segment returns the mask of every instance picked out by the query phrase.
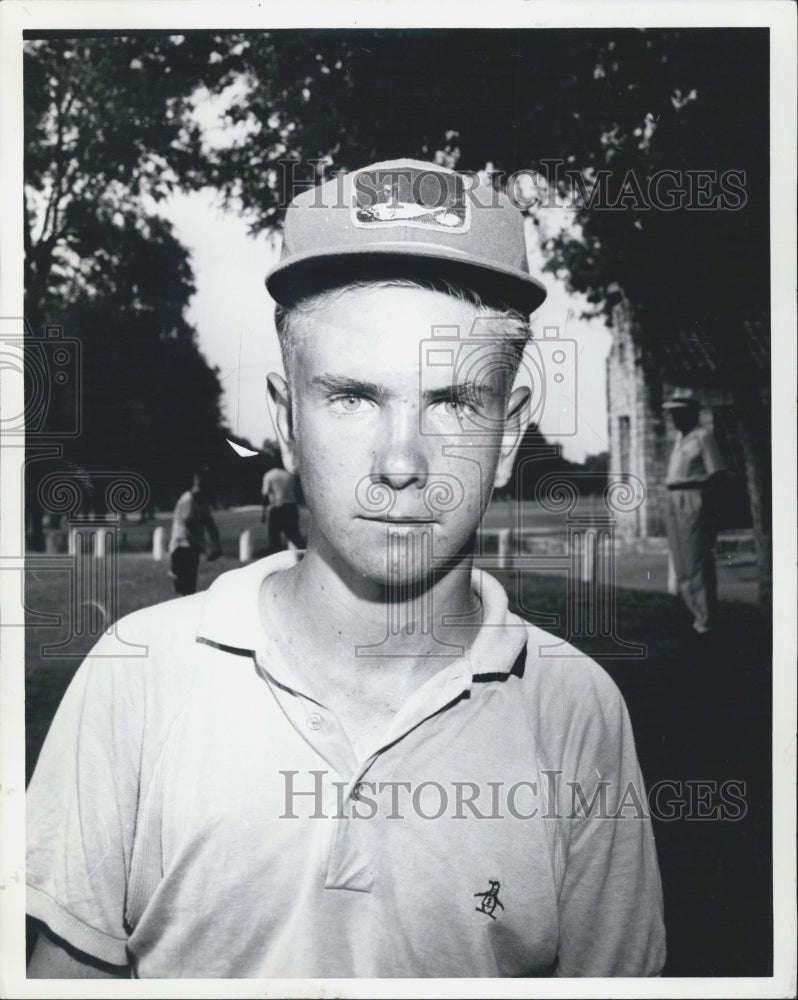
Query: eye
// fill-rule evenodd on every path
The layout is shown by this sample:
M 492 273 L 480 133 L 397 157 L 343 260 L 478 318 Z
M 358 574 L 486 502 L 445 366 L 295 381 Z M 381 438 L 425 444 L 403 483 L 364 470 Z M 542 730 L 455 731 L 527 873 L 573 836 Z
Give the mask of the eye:
M 439 405 L 446 416 L 464 416 L 472 414 L 477 411 L 474 404 L 462 398 L 454 398 L 441 401 Z
M 351 414 L 366 409 L 370 402 L 361 396 L 354 394 L 347 394 L 334 397 L 330 400 L 333 412 Z

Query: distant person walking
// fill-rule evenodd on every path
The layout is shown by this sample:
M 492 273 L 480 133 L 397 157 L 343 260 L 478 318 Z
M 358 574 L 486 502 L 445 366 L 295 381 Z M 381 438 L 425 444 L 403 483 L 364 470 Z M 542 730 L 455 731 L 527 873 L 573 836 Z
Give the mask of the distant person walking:
M 670 458 L 666 479 L 667 490 L 666 527 L 671 555 L 680 595 L 694 618 L 693 627 L 698 634 L 708 634 L 716 611 L 717 593 L 714 547 L 717 531 L 717 502 L 718 490 L 725 467 L 712 433 L 699 424 L 700 403 L 689 390 L 676 390 L 663 407 L 669 412 L 678 433 Z
M 208 561 L 213 561 L 222 554 L 219 533 L 211 512 L 209 474 L 206 469 L 194 474 L 192 488 L 181 495 L 175 507 L 169 548 L 170 560 L 170 574 L 173 578 L 175 591 L 181 595 L 193 594 L 196 590 L 199 560 L 203 551 L 206 531 L 210 539 L 211 546 L 207 554 Z
M 265 521 L 268 513 L 269 550 L 272 554 L 285 548 L 281 535 L 299 549 L 305 546 L 299 530 L 299 510 L 297 502 L 297 477 L 283 468 L 272 468 L 264 474 L 262 485 L 262 497 L 263 505 L 261 522 Z

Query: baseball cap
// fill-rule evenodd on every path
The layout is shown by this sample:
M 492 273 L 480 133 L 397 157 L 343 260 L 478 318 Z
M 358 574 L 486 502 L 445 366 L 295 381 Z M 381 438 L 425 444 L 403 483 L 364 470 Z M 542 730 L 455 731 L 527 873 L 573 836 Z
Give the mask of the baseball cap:
M 522 215 L 508 197 L 474 174 L 463 174 L 434 163 L 408 159 L 379 162 L 328 181 L 293 198 L 286 212 L 281 260 L 266 277 L 267 290 L 277 303 L 287 307 L 306 295 L 355 280 L 402 278 L 445 281 L 478 294 L 488 303 L 530 313 L 546 299 L 546 288 L 529 273 Z
M 675 389 L 671 396 L 663 405 L 663 409 L 672 409 L 692 407 L 695 408 L 700 408 L 701 404 L 695 395 L 693 389 Z

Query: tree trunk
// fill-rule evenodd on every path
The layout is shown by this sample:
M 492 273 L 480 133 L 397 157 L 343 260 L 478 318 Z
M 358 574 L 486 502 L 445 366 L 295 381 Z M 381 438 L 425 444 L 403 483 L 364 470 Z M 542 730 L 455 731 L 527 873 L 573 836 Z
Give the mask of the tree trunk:
M 758 562 L 758 595 L 760 604 L 769 608 L 772 598 L 772 547 L 771 470 L 771 450 L 769 405 L 762 397 L 761 391 L 756 385 L 738 384 L 733 387 L 733 402 L 738 415 L 740 440 L 745 464 L 747 487 L 753 525 L 753 532 Z

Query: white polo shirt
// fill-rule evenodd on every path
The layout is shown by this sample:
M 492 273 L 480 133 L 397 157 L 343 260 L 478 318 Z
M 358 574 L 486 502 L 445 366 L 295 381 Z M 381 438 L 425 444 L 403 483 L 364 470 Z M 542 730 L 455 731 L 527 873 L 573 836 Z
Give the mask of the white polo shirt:
M 628 715 L 616 686 L 600 667 L 568 647 L 552 650 L 553 638 L 509 613 L 502 586 L 484 572 L 474 571 L 472 585 L 481 598 L 482 621 L 469 655 L 452 659 L 413 695 L 366 757 L 358 760 L 334 713 L 305 690 L 264 633 L 257 606 L 264 576 L 292 564 L 298 554 L 289 551 L 223 575 L 205 592 L 139 611 L 118 623 L 121 638 L 148 646 L 147 656 L 126 657 L 105 637 L 82 665 L 59 708 L 32 779 L 28 802 L 28 911 L 77 948 L 106 962 L 130 965 L 136 977 L 294 977 L 631 976 L 658 974 L 664 962 L 662 896 L 654 843 Z

